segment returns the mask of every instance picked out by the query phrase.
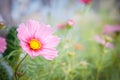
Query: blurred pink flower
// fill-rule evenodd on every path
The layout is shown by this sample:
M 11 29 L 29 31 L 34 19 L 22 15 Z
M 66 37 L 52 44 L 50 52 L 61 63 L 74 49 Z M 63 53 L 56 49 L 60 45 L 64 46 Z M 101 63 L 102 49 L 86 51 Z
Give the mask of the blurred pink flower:
M 92 0 L 78 0 L 82 3 L 85 4 L 89 4 Z
M 95 41 L 101 44 L 105 44 L 105 40 L 100 37 L 99 35 L 95 35 L 94 37 Z
M 25 25 L 24 23 L 23 23 L 19 25 L 19 28 L 17 29 L 18 35 L 17 33 L 18 38 L 20 41 L 20 45 L 24 51 L 26 51 L 33 59 L 36 56 L 42 56 L 46 59 L 49 60 L 53 60 L 58 54 L 57 55 L 58 51 L 55 48 L 58 44 L 60 40 L 57 36 L 53 36 L 53 34 L 52 36 L 53 32 L 52 28 L 48 25 L 42 24 L 37 21 L 33 20 L 28 20 Z
M 95 35 L 94 37 L 95 41 L 99 43 L 100 44 L 101 44 L 106 47 L 112 49 L 114 48 L 114 45 L 112 43 L 108 42 L 107 42 L 102 38 L 98 35 Z
M 115 32 L 119 32 L 120 30 L 120 25 L 116 25 L 112 26 L 110 25 L 106 25 L 103 30 L 103 33 L 106 34 L 111 34 Z
M 6 49 L 7 44 L 5 38 L 0 37 L 0 53 L 3 53 Z
M 66 28 L 67 23 L 66 25 L 66 23 L 61 23 L 63 24 L 59 24 L 56 26 L 58 29 L 62 29 Z
M 73 26 L 75 25 L 75 21 L 73 19 L 69 19 L 71 20 L 68 20 L 68 25 Z
M 108 42 L 105 44 L 105 47 L 112 49 L 114 48 L 114 45 L 112 43 Z
M 63 29 L 67 27 L 68 24 L 70 27 L 71 27 L 75 25 L 75 21 L 73 19 L 69 19 L 68 22 L 60 24 L 59 23 L 56 27 L 59 29 Z

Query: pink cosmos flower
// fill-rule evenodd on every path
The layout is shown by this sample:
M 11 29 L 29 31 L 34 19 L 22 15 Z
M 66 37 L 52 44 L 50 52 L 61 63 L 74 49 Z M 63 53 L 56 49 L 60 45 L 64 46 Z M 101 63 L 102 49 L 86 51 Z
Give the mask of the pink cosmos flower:
M 111 34 L 115 32 L 119 32 L 120 30 L 120 25 L 116 25 L 112 26 L 110 25 L 106 25 L 103 30 L 103 33 L 106 34 Z
M 112 49 L 114 48 L 114 45 L 112 43 L 108 42 L 107 42 L 98 35 L 95 35 L 94 37 L 95 41 L 99 43 L 100 44 L 101 44 L 106 47 Z
M 64 29 L 65 28 L 67 24 L 65 23 L 63 23 L 56 26 L 58 29 Z
M 73 26 L 75 25 L 75 21 L 73 19 L 69 19 L 71 20 L 68 20 L 68 25 Z
M 89 4 L 92 0 L 78 0 L 82 3 L 85 4 Z
M 68 22 L 60 24 L 56 26 L 58 29 L 63 29 L 67 27 L 67 25 L 71 26 L 71 27 L 75 25 L 75 21 L 73 19 L 69 19 Z
M 57 55 L 58 51 L 55 48 L 58 44 L 60 40 L 57 36 L 53 36 L 53 34 L 52 36 L 53 32 L 52 28 L 48 25 L 42 24 L 37 21 L 33 20 L 28 20 L 25 25 L 24 23 L 23 23 L 19 25 L 19 28 L 17 29 L 18 35 L 17 33 L 18 38 L 20 41 L 20 45 L 25 52 L 27 52 L 33 59 L 36 56 L 41 56 L 48 60 L 53 60 L 58 54 Z
M 0 37 L 0 53 L 3 53 L 6 49 L 7 44 L 5 38 Z

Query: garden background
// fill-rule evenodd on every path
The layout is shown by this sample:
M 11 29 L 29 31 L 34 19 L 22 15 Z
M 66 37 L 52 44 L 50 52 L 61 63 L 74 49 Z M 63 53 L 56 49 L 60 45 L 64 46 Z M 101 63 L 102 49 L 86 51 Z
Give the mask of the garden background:
M 5 45 L 6 47 L 4 51 L 2 46 L 3 44 L 2 40 L 0 40 L 0 80 L 115 80 L 120 80 L 120 0 L 0 0 L 0 36 L 5 39 L 6 43 Z M 17 36 L 17 33 L 16 28 L 18 28 L 21 23 L 25 23 L 28 19 L 38 21 L 41 23 L 49 24 L 53 28 L 55 32 L 54 35 L 55 35 L 59 36 L 60 40 L 60 41 L 56 48 L 58 51 L 58 56 L 56 57 L 52 60 L 47 60 L 41 56 L 37 56 L 33 58 L 29 56 L 26 57 L 26 58 L 21 64 L 16 74 L 15 73 L 16 68 L 19 63 L 24 57 L 26 53 L 25 51 L 21 49 L 19 42 L 20 44 L 20 42 Z M 17 79 L 15 77 L 15 75 L 17 75 Z

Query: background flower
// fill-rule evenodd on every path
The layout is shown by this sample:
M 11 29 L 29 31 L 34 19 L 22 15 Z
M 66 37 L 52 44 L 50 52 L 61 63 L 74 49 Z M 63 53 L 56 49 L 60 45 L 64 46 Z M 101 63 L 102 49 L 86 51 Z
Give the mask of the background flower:
M 54 59 L 57 55 L 58 51 L 54 48 L 58 45 L 59 41 L 59 38 L 56 36 L 51 35 L 53 34 L 53 30 L 52 29 L 49 25 L 41 24 L 37 21 L 32 20 L 28 20 L 26 24 L 23 23 L 19 25 L 19 28 L 17 29 L 18 33 L 18 38 L 20 41 L 20 45 L 24 51 L 26 51 L 33 59 L 36 56 L 42 56 L 47 59 L 50 60 Z
M 114 47 L 114 45 L 112 43 L 104 41 L 106 40 L 102 38 L 98 35 L 95 35 L 94 37 L 95 41 L 99 43 L 108 48 L 113 49 Z
M 0 37 L 0 53 L 2 53 L 6 50 L 6 46 L 7 44 L 5 38 Z
M 92 0 L 79 0 L 80 2 L 85 4 L 89 4 Z
M 117 32 L 119 32 L 120 30 L 120 26 L 118 25 L 112 25 L 114 26 L 110 25 L 106 25 L 103 30 L 103 33 L 106 34 L 111 34 Z
M 75 21 L 73 19 L 69 19 L 71 20 L 68 20 L 68 24 L 71 26 L 74 26 L 75 25 Z
M 75 25 L 75 21 L 73 19 L 69 19 L 68 21 L 57 25 L 55 26 L 59 29 L 64 29 L 68 27 L 68 26 L 71 27 Z
M 56 25 L 57 28 L 60 29 L 64 29 L 66 27 L 66 23 L 64 23 Z

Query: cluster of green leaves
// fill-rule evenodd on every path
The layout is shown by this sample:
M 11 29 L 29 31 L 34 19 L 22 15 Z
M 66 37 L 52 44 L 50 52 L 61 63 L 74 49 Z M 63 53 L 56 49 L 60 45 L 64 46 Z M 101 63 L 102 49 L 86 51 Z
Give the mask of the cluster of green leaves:
M 3 54 L 3 56 L 4 57 L 0 58 L 0 80 L 13 80 L 13 76 L 15 68 L 18 63 L 21 51 L 20 50 L 19 42 L 17 38 L 17 34 L 16 29 L 17 28 L 14 27 L 10 28 L 6 36 L 7 48 Z
M 13 70 L 17 64 L 17 62 L 19 59 L 20 54 L 21 52 L 19 44 L 19 39 L 18 41 L 16 29 L 17 28 L 13 27 L 11 28 L 10 28 L 6 37 L 7 47 L 7 48 L 3 55 L 8 63 L 9 63 L 9 65 L 13 67 Z

